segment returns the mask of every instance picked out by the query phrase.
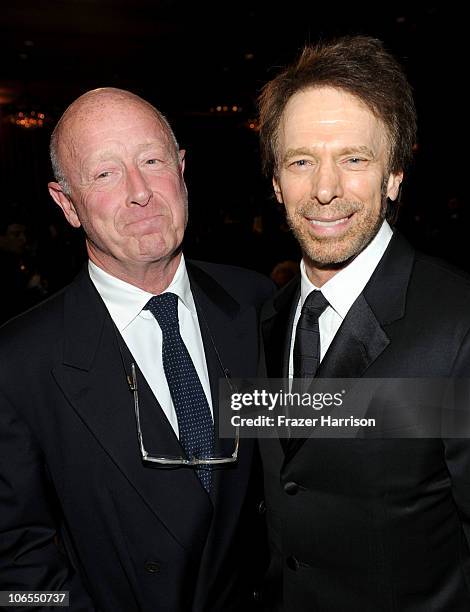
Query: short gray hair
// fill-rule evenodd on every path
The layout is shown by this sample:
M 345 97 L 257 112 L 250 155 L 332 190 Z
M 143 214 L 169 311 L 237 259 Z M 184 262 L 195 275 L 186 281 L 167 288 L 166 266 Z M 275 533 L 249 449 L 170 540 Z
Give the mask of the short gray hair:
M 58 128 L 61 122 L 59 121 L 52 132 L 49 149 L 51 163 L 55 181 L 61 186 L 64 193 L 69 196 L 70 194 L 70 187 L 63 171 L 58 150 L 59 148 L 59 134 L 60 130 Z

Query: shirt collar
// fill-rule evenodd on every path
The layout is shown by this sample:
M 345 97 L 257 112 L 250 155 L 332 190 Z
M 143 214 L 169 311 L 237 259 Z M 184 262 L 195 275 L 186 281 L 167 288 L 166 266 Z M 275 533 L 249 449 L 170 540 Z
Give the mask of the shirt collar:
M 337 273 L 320 288 L 324 296 L 335 311 L 343 320 L 354 302 L 363 290 L 383 255 L 393 235 L 392 231 L 388 223 L 384 221 L 377 234 L 365 249 L 354 258 L 351 263 Z M 318 288 L 308 278 L 303 259 L 300 266 L 301 274 L 301 305 L 302 307 L 310 292 Z
M 88 265 L 90 278 L 98 291 L 119 331 L 125 330 L 134 319 L 141 314 L 145 318 L 154 318 L 150 311 L 142 311 L 152 294 L 109 274 L 89 260 Z M 185 307 L 195 316 L 196 310 L 183 254 L 181 254 L 180 262 L 171 283 L 162 293 L 169 292 L 176 294 Z

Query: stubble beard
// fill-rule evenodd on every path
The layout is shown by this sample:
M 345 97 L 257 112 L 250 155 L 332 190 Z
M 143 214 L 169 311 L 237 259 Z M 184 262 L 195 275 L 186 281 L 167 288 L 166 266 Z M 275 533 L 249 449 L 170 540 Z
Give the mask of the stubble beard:
M 299 243 L 304 257 L 311 266 L 322 270 L 331 269 L 339 269 L 346 266 L 353 259 L 371 242 L 378 232 L 386 215 L 387 205 L 387 198 L 383 193 L 381 207 L 379 213 L 375 215 L 363 213 L 365 205 L 361 202 L 342 202 L 335 205 L 334 212 L 330 217 L 339 218 L 349 216 L 354 213 L 357 215 L 353 225 L 339 238 L 322 237 L 314 236 L 308 229 L 305 217 L 315 217 L 324 207 L 310 203 L 300 206 L 290 216 L 286 209 L 286 217 L 288 225 Z

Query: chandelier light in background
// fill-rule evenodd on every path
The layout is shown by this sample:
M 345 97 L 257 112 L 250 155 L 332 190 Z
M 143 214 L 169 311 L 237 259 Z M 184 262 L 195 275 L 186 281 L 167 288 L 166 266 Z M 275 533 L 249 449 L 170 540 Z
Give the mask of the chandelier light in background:
M 18 110 L 10 113 L 9 117 L 9 121 L 15 125 L 21 128 L 28 129 L 32 129 L 43 128 L 46 118 L 45 113 L 34 110 Z
M 237 104 L 232 104 L 228 105 L 219 105 L 211 107 L 210 108 L 210 112 L 213 113 L 223 113 L 228 114 L 239 113 L 243 110 L 241 106 Z

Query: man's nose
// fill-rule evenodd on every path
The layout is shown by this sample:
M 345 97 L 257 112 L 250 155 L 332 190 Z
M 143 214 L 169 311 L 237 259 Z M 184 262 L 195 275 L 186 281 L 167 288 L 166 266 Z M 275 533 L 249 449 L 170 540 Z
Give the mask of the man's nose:
M 128 171 L 127 179 L 128 187 L 128 200 L 130 204 L 136 204 L 140 206 L 146 206 L 148 203 L 152 195 L 152 191 L 147 182 L 146 178 L 139 168 L 133 168 Z
M 343 189 L 341 171 L 334 160 L 325 160 L 320 163 L 313 175 L 312 182 L 312 190 L 311 195 L 312 199 L 316 199 L 320 204 L 329 204 L 333 199 L 343 197 Z

